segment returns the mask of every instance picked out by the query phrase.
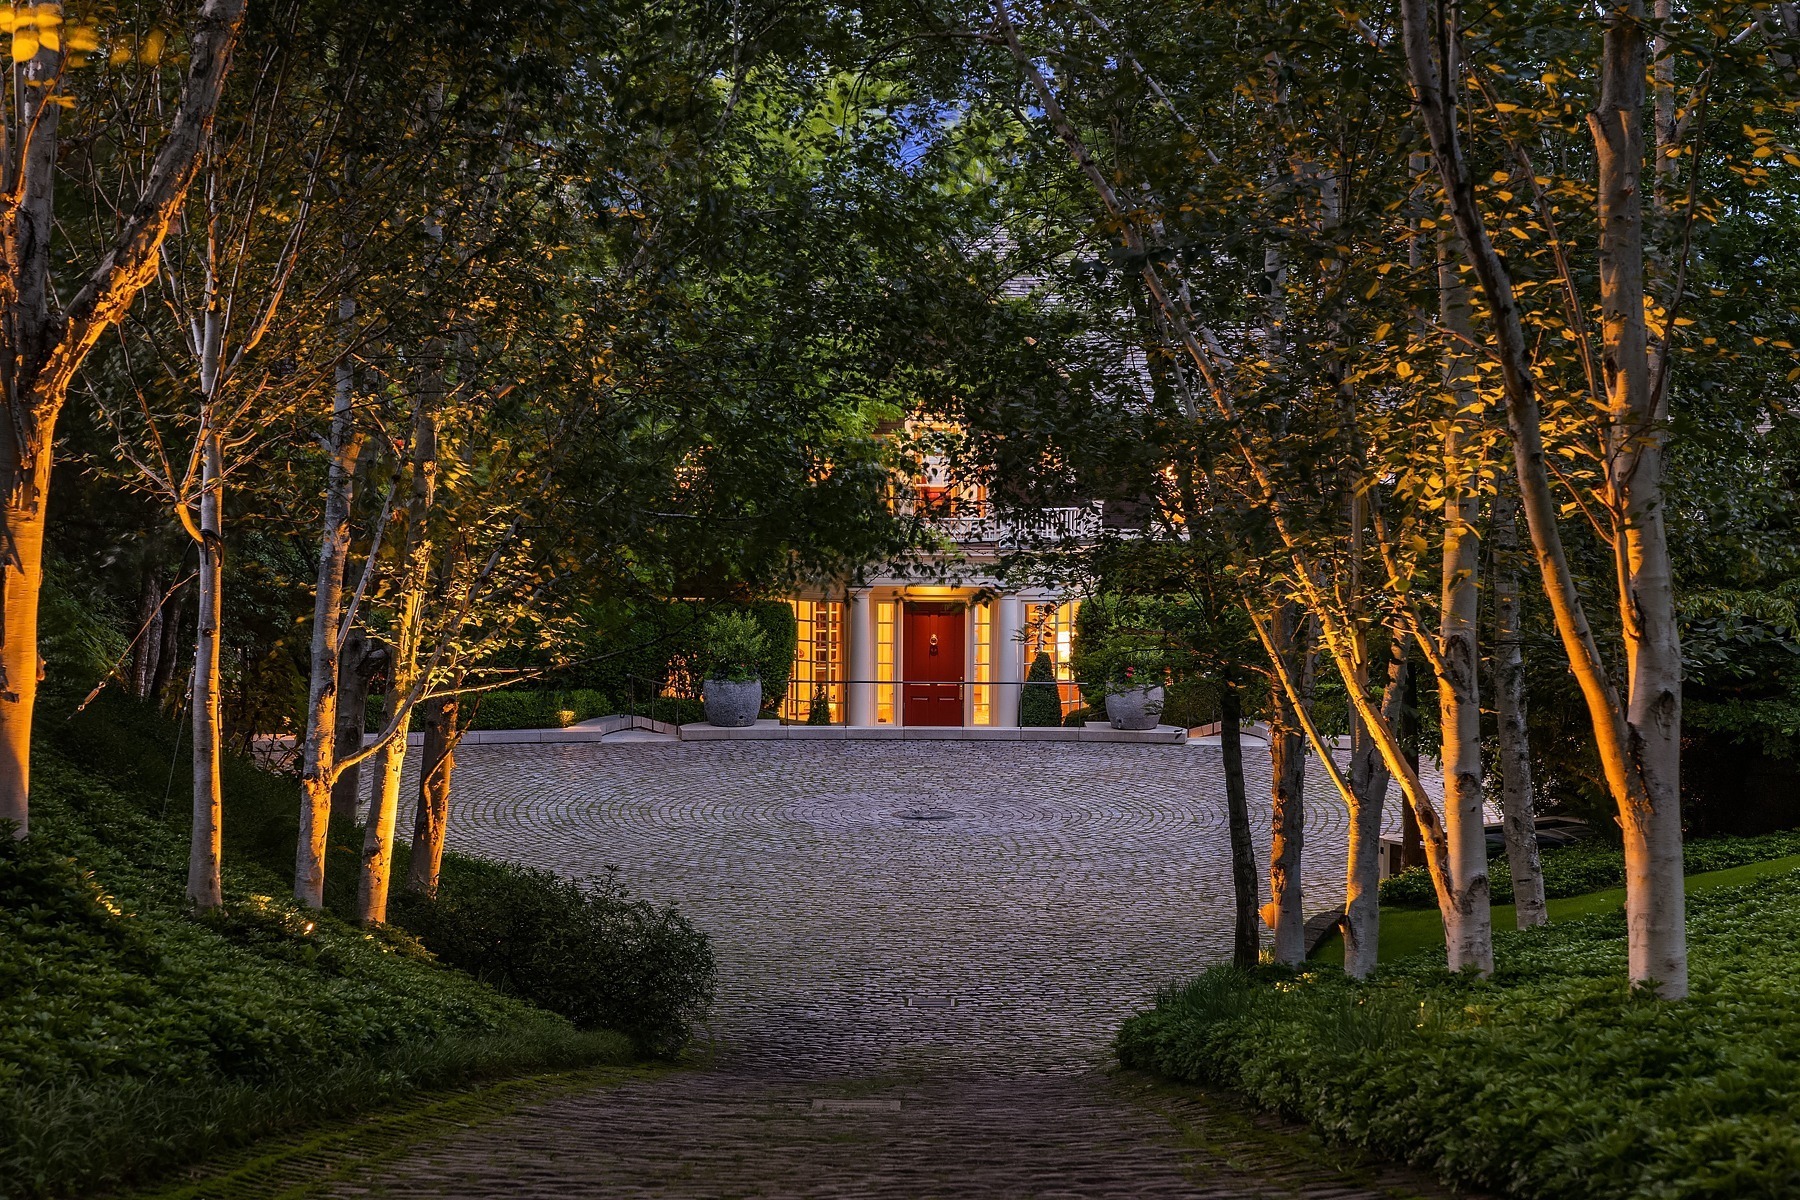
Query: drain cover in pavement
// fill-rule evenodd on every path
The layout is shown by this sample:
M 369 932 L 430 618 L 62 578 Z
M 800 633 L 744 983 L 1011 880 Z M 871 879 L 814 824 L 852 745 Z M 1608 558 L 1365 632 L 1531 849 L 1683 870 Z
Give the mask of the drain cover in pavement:
M 954 819 L 960 815 L 956 811 L 940 808 L 910 808 L 896 813 L 895 816 L 902 820 L 911 821 L 942 821 Z
M 939 996 L 908 996 L 905 1003 L 909 1007 L 928 1010 L 947 1010 L 954 1007 L 955 1002 L 951 997 Z

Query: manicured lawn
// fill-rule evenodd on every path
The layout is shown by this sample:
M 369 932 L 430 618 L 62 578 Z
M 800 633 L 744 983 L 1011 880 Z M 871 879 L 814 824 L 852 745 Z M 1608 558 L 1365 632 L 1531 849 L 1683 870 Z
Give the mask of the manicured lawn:
M 1445 944 L 1441 920 L 1436 909 L 1382 908 L 1380 922 L 1380 961 L 1389 962 Z M 1716 888 L 1739 885 L 1800 868 L 1800 854 L 1686 877 L 1689 894 Z M 1547 906 L 1552 923 L 1622 910 L 1626 893 L 1622 887 L 1548 901 Z M 1316 961 L 1341 966 L 1344 958 L 1341 935 L 1333 934 L 1312 958 Z M 1515 928 L 1515 909 L 1509 904 L 1492 908 L 1494 928 L 1507 931 Z

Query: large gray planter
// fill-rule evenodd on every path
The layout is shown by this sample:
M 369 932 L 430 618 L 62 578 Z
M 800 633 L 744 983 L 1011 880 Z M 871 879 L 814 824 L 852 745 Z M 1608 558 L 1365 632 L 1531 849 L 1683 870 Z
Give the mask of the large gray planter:
M 1106 698 L 1106 710 L 1112 728 L 1120 730 L 1149 730 L 1158 726 L 1164 703 L 1164 688 L 1158 686 L 1135 688 L 1109 694 Z
M 703 699 L 705 715 L 710 725 L 727 728 L 742 728 L 754 725 L 762 704 L 762 688 L 760 679 L 733 681 L 722 679 L 707 679 L 703 685 Z

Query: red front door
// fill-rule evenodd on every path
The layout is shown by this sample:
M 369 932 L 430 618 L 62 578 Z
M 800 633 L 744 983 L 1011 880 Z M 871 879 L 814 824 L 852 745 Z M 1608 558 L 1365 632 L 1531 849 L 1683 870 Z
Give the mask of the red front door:
M 961 605 L 908 602 L 905 606 L 903 633 L 903 724 L 911 726 L 960 726 L 963 722 L 964 639 L 965 611 Z

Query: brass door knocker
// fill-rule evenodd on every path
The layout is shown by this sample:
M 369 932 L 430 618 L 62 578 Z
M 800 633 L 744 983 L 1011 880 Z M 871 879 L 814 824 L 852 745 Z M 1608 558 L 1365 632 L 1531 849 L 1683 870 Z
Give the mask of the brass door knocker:
M 929 639 L 929 654 L 934 656 L 938 654 L 938 635 L 932 634 Z

